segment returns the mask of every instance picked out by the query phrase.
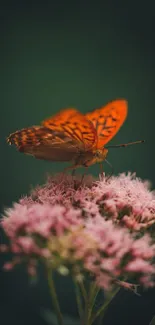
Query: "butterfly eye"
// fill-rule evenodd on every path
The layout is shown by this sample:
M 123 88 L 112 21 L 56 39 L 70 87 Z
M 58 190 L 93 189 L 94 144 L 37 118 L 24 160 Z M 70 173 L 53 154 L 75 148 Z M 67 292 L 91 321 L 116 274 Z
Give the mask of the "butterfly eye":
M 101 151 L 99 150 L 97 150 L 95 154 L 95 155 L 98 159 L 101 155 Z

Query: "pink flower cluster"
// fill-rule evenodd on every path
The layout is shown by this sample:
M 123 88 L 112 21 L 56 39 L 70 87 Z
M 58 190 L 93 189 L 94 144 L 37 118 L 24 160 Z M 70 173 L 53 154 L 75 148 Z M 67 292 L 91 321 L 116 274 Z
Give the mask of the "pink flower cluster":
M 61 174 L 55 176 L 55 178 L 49 177 L 47 182 L 44 186 L 38 187 L 32 191 L 31 196 L 21 199 L 20 203 L 24 205 L 27 204 L 31 204 L 33 201 L 41 203 L 48 203 L 53 205 L 58 204 L 68 207 L 69 206 L 77 207 L 83 210 L 83 214 L 95 216 L 98 213 L 107 219 L 111 219 L 118 224 L 123 225 L 131 230 L 136 231 L 144 230 L 149 228 L 155 224 L 155 191 L 150 191 L 150 183 L 147 181 L 143 181 L 135 176 L 135 174 L 128 173 L 128 175 L 121 174 L 117 177 L 113 176 L 108 180 L 103 176 L 98 182 L 93 180 L 92 176 L 85 177 L 84 182 L 81 187 L 76 188 L 75 184 L 70 176 L 63 179 Z M 77 179 L 77 184 L 81 181 Z
M 136 278 L 137 281 L 145 286 L 151 286 L 155 284 L 155 265 L 153 261 L 155 254 L 155 246 L 149 234 L 142 235 L 139 230 L 145 230 L 154 225 L 155 221 L 155 193 L 149 190 L 149 184 L 140 180 L 133 175 L 129 175 L 122 174 L 117 177 L 112 177 L 108 180 L 102 177 L 99 181 L 93 181 L 90 177 L 86 177 L 84 182 L 81 185 L 79 179 L 73 180 L 69 175 L 62 179 L 62 175 L 58 175 L 54 178 L 50 177 L 45 185 L 35 188 L 29 197 L 22 198 L 19 202 L 14 204 L 12 208 L 5 210 L 5 215 L 1 221 L 1 225 L 10 241 L 10 249 L 14 254 L 15 257 L 12 263 L 5 263 L 5 269 L 9 269 L 24 259 L 28 260 L 28 267 L 31 274 L 35 273 L 38 260 L 48 261 L 53 269 L 60 270 L 64 269 L 78 277 L 87 272 L 91 273 L 100 287 L 107 289 L 114 283 L 123 277 Z M 7 249 L 1 244 L 1 253 Z

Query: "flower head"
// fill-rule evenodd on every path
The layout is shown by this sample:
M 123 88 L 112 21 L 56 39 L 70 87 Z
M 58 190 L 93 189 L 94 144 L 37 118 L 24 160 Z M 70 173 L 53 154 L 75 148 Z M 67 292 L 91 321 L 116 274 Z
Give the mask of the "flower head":
M 117 177 L 111 177 L 108 181 L 105 177 L 97 181 L 93 180 L 89 177 L 85 178 L 85 183 L 81 184 L 77 177 L 76 182 L 69 176 L 62 178 L 60 174 L 54 178 L 50 177 L 45 185 L 38 187 L 32 191 L 31 195 L 21 199 L 10 208 L 5 210 L 5 215 L 2 220 L 1 225 L 10 240 L 10 248 L 16 257 L 16 261 L 5 265 L 5 269 L 10 269 L 16 264 L 21 262 L 23 257 L 28 259 L 28 267 L 29 273 L 34 274 L 36 269 L 37 261 L 40 259 L 49 262 L 52 268 L 58 271 L 67 270 L 79 278 L 88 273 L 95 278 L 98 285 L 107 289 L 120 278 L 125 277 L 135 278 L 144 285 L 148 286 L 154 284 L 155 266 L 154 262 L 155 250 L 155 246 L 150 234 L 143 235 L 140 231 L 148 230 L 155 222 L 155 193 L 149 190 L 149 184 L 140 180 L 133 175 L 129 175 L 122 174 Z

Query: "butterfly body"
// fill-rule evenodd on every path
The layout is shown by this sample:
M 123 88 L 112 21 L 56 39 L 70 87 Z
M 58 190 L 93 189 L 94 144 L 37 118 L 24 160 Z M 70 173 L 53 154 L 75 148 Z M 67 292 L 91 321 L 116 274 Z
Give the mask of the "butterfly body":
M 120 100 L 116 100 L 109 103 L 105 106 L 84 115 L 77 110 L 73 108 L 66 109 L 46 120 L 42 122 L 42 126 L 34 126 L 16 131 L 7 138 L 7 142 L 12 145 L 13 143 L 20 152 L 31 155 L 38 159 L 42 159 L 52 161 L 71 161 L 73 165 L 72 167 L 75 168 L 82 166 L 88 167 L 93 164 L 104 161 L 109 150 L 105 148 L 105 144 L 116 134 L 123 123 L 127 115 L 127 102 L 121 98 Z
M 76 166 L 79 166 L 88 167 L 96 163 L 99 163 L 104 161 L 107 155 L 109 149 L 103 148 L 99 150 L 90 151 L 86 152 L 82 153 L 84 152 L 79 153 L 79 154 L 74 161 L 74 165 L 76 169 Z

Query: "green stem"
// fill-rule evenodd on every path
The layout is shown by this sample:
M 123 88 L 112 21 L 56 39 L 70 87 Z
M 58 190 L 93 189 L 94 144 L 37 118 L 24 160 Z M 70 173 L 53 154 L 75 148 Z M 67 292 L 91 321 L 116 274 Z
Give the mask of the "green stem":
M 59 304 L 55 288 L 51 270 L 48 266 L 47 264 L 47 273 L 48 283 L 50 290 L 51 295 L 53 304 L 55 311 L 57 319 L 57 321 L 58 325 L 63 325 L 63 320 Z
M 84 325 L 90 325 L 92 324 L 92 320 L 91 322 L 93 308 L 97 295 L 99 291 L 99 290 L 96 286 L 95 282 L 91 283 L 90 282 L 90 287 L 88 292 L 86 301 L 85 302 L 85 314 Z
M 83 281 L 80 281 L 79 284 L 79 286 L 81 290 L 82 295 L 86 304 L 87 301 L 87 293 L 85 288 L 84 285 Z
M 91 294 L 91 304 L 92 308 L 93 308 L 98 294 L 100 290 L 101 289 L 97 287 L 95 281 L 93 285 L 92 283 Z
M 91 319 L 91 324 L 93 324 L 93 322 L 94 322 L 96 318 L 98 318 L 101 314 L 101 312 L 103 316 L 104 314 L 106 309 L 112 300 L 120 289 L 119 287 L 117 288 L 113 291 L 111 295 L 109 295 L 109 296 L 103 305 L 96 313 Z
M 91 324 L 90 321 L 92 314 L 93 308 L 96 298 L 98 291 L 97 287 L 96 289 L 96 285 L 95 281 L 92 283 L 90 283 L 90 286 L 88 300 L 88 311 L 87 309 L 88 324 L 92 325 Z
M 81 321 L 83 316 L 83 311 L 81 298 L 81 294 L 80 289 L 77 282 L 76 283 L 76 279 L 74 282 L 75 288 L 76 298 L 78 310 Z
M 88 294 L 87 301 L 85 311 L 85 319 L 86 325 L 90 325 L 90 321 L 89 323 L 90 320 L 91 314 L 91 300 L 89 294 L 88 292 Z

